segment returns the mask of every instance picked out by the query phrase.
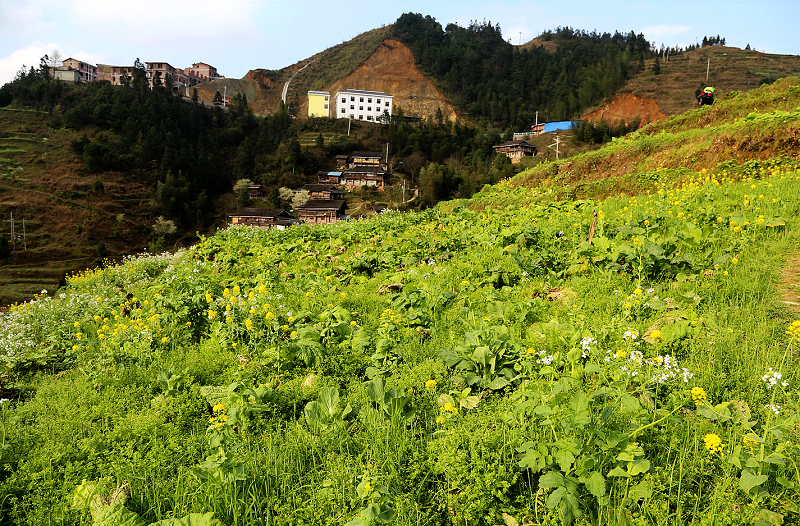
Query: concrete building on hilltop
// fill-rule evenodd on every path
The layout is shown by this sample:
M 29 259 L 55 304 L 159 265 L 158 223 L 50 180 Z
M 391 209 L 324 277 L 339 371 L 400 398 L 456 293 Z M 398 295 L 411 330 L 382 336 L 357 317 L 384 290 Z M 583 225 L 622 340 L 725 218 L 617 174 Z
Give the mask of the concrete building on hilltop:
M 335 116 L 338 118 L 345 118 L 357 120 L 362 120 L 370 122 L 381 122 L 381 118 L 385 113 L 390 116 L 393 108 L 393 95 L 381 92 L 349 89 L 337 92 L 335 99 L 336 103 Z
M 94 82 L 97 78 L 97 66 L 86 63 L 70 57 L 62 61 L 62 66 L 55 69 L 64 71 L 68 69 L 73 70 L 78 72 L 77 81 L 75 82 Z
M 330 92 L 324 91 L 308 91 L 308 117 L 312 118 L 315 117 L 330 117 Z
M 176 68 L 165 62 L 144 62 L 146 77 L 151 88 L 156 78 L 160 78 L 161 85 L 166 85 L 167 75 L 171 76 L 172 80 L 173 91 L 190 88 L 217 78 L 222 78 L 214 67 L 202 62 L 195 63 L 189 68 Z M 70 58 L 63 61 L 64 67 L 80 71 L 79 82 L 106 81 L 114 85 L 122 85 L 127 82 L 131 82 L 133 78 L 134 66 L 119 66 L 104 64 L 91 65 Z M 63 73 L 64 80 L 68 81 L 75 75 Z

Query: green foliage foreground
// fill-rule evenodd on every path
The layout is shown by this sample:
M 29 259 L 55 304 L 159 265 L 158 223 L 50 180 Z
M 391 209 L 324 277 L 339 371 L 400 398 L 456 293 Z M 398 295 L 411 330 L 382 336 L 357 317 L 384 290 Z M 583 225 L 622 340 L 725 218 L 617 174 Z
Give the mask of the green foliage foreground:
M 777 167 L 737 180 L 725 174 L 701 174 L 643 197 L 554 203 L 536 191 L 512 188 L 507 182 L 483 190 L 468 209 L 451 203 L 419 214 L 388 213 L 371 220 L 267 231 L 231 227 L 181 253 L 129 258 L 121 264 L 72 276 L 64 290 L 14 307 L 0 317 L 0 343 L 6 400 L 2 405 L 0 508 L 4 524 L 114 524 L 109 507 L 132 524 L 406 524 L 777 524 L 799 520 L 797 355 L 800 327 L 779 302 L 773 285 L 786 253 L 797 248 L 798 173 Z

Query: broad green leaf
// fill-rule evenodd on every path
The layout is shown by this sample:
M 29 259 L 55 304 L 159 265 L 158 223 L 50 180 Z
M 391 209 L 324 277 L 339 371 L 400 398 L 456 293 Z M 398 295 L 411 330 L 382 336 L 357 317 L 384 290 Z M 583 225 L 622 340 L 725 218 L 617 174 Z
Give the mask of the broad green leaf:
M 545 489 L 550 488 L 561 488 L 565 486 L 564 476 L 560 472 L 551 470 L 546 473 L 539 478 L 539 488 Z
M 649 499 L 652 494 L 652 490 L 650 486 L 646 480 L 642 480 L 636 485 L 630 489 L 628 494 L 629 498 L 636 500 Z
M 554 458 L 563 472 L 568 472 L 575 461 L 575 457 L 570 451 L 564 450 L 559 450 L 555 453 Z
M 618 466 L 609 471 L 609 472 L 607 476 L 609 477 L 613 477 L 618 476 L 629 478 L 631 475 L 626 471 L 619 466 Z
M 586 480 L 585 483 L 586 487 L 592 495 L 598 498 L 603 496 L 606 492 L 606 488 L 605 479 L 602 474 L 596 471 L 593 471 Z
M 193 513 L 181 518 L 176 518 L 164 519 L 155 523 L 151 523 L 149 526 L 225 526 L 224 523 L 219 520 L 214 518 L 214 512 L 209 512 L 204 514 L 198 513 Z
M 639 401 L 634 397 L 628 394 L 624 394 L 621 398 L 621 405 L 623 410 L 630 412 L 635 412 L 641 409 L 641 405 Z
M 650 462 L 645 459 L 638 459 L 630 463 L 628 467 L 629 473 L 633 476 L 649 471 L 650 467 Z
M 559 487 L 549 495 L 546 501 L 546 506 L 550 509 L 552 509 L 559 505 L 562 499 L 566 496 L 567 492 L 565 488 Z
M 367 384 L 366 392 L 368 396 L 372 401 L 376 403 L 383 404 L 385 396 L 385 380 L 382 378 L 375 378 Z
M 784 516 L 780 514 L 767 509 L 761 509 L 757 511 L 755 516 L 756 518 L 755 526 L 780 526 L 784 524 Z
M 339 402 L 339 391 L 334 387 L 326 387 L 320 391 L 318 400 L 321 406 L 321 409 L 329 415 L 332 416 L 337 413 Z
M 740 488 L 746 492 L 748 492 L 753 488 L 759 486 L 768 480 L 769 477 L 766 475 L 756 475 L 752 473 L 748 470 L 743 470 L 740 477 Z

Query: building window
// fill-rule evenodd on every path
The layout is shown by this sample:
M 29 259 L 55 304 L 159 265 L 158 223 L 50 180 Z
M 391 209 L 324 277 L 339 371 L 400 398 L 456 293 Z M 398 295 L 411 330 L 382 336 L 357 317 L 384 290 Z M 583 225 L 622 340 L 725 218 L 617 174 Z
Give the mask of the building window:
M 386 102 L 385 105 L 387 107 L 389 107 L 390 103 L 388 102 Z
M 345 113 L 345 109 L 343 107 L 341 110 L 341 113 L 345 114 L 343 113 Z
M 355 97 L 353 96 L 351 96 L 350 100 L 353 101 L 355 101 Z
M 350 114 L 349 117 L 349 118 L 353 119 L 351 118 L 354 118 L 354 114 Z
M 381 100 L 380 99 L 376 99 L 376 104 L 378 104 L 378 106 L 381 102 Z
M 328 110 L 326 109 L 328 109 L 328 104 L 326 104 L 328 103 L 324 104 L 324 109 Z
M 367 111 L 372 111 L 372 107 L 370 106 L 368 106 L 367 109 Z
M 367 118 L 367 120 L 371 121 L 372 119 L 373 121 L 373 117 L 372 115 L 368 115 Z
M 346 98 L 342 98 L 342 102 L 341 100 L 342 103 L 346 103 Z
M 354 105 L 350 105 L 350 109 L 353 110 L 354 109 Z
M 324 99 L 326 102 L 329 101 L 329 96 L 325 96 Z
M 368 103 L 372 104 L 370 103 L 372 103 L 372 98 L 368 98 Z
M 363 106 L 359 106 L 359 109 L 363 111 L 364 107 Z
M 363 115 L 359 115 L 359 120 L 364 120 L 364 116 Z
M 364 102 L 364 98 L 362 97 L 360 97 L 360 102 Z

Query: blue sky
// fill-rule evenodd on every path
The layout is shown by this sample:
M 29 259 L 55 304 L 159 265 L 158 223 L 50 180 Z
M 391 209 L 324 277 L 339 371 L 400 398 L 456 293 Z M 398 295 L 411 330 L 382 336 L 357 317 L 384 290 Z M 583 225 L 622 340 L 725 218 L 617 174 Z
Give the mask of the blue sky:
M 516 44 L 528 41 L 548 29 L 566 26 L 587 31 L 643 33 L 649 41 L 670 46 L 686 46 L 713 34 L 726 38 L 729 46 L 752 48 L 769 53 L 800 55 L 800 1 L 706 0 L 639 1 L 533 0 L 487 2 L 472 0 L 426 2 L 411 0 L 403 2 L 344 0 L 333 2 L 277 0 L 0 0 L 0 85 L 11 80 L 23 65 L 37 67 L 41 56 L 57 48 L 64 58 L 72 57 L 94 63 L 131 65 L 137 57 L 144 61 L 164 61 L 181 68 L 200 61 L 213 64 L 224 77 L 241 78 L 252 68 L 280 69 L 366 31 L 393 23 L 404 11 L 433 16 L 443 27 L 452 22 L 467 26 L 474 19 L 500 25 L 505 38 Z

